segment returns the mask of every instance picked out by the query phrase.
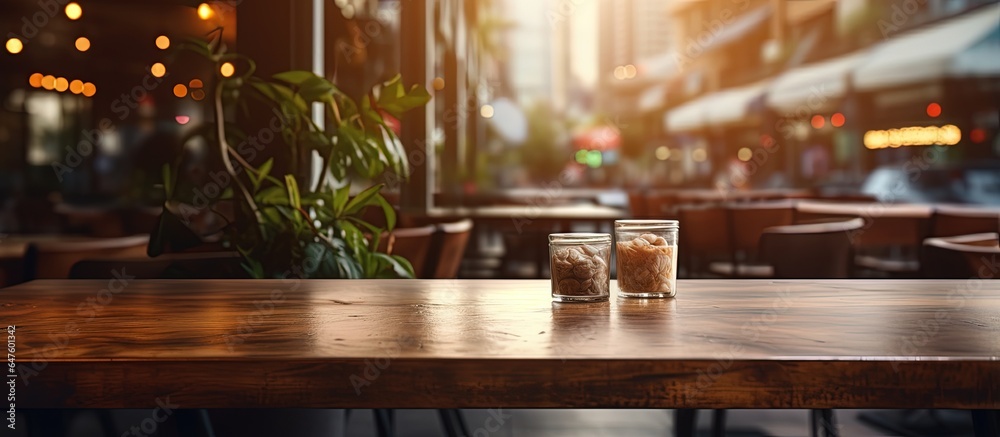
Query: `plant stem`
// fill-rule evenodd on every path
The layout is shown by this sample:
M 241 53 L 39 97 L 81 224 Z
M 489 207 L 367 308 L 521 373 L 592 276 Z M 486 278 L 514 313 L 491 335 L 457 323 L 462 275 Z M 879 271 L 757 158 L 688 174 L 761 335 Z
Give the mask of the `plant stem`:
M 225 167 L 228 174 L 236 183 L 253 214 L 257 226 L 261 225 L 263 221 L 260 211 L 252 195 L 237 174 L 230 158 L 230 147 L 226 139 L 225 124 L 222 95 L 224 86 L 220 83 L 215 86 L 215 97 L 214 114 L 216 122 L 216 134 L 221 156 Z

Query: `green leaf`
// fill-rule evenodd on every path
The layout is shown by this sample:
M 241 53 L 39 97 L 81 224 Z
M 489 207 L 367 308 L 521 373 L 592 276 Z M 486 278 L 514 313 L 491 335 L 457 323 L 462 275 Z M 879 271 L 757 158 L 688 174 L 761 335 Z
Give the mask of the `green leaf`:
M 336 217 L 341 217 L 344 211 L 346 206 L 349 199 L 350 183 L 347 183 L 342 187 L 335 190 L 334 194 L 333 205 L 333 209 Z
M 392 206 L 381 194 L 377 194 L 375 198 L 378 204 L 381 205 L 386 221 L 387 230 L 391 231 L 395 228 L 396 220 L 396 215 L 395 210 Z
M 282 187 L 277 185 L 265 188 L 257 193 L 255 196 L 255 200 L 260 204 L 280 206 L 289 206 L 286 190 Z
M 327 101 L 333 94 L 334 85 L 322 77 L 315 76 L 300 84 L 298 92 L 306 101 Z
M 414 84 L 409 90 L 405 90 L 400 76 L 398 75 L 383 85 L 378 98 L 378 106 L 395 117 L 400 119 L 404 112 L 417 107 L 423 106 L 430 101 L 431 96 L 427 90 L 418 84 Z
M 350 248 L 353 250 L 364 250 L 367 246 L 367 241 L 362 231 L 349 222 L 343 221 L 339 223 L 345 235 L 345 240 Z
M 164 164 L 161 171 L 162 175 L 165 197 L 167 199 L 172 199 L 173 195 L 174 185 L 172 178 L 172 173 L 171 168 L 169 164 Z
M 371 254 L 377 259 L 387 265 L 398 278 L 414 278 L 415 274 L 411 263 L 403 257 L 396 255 L 390 255 L 383 253 L 376 253 Z
M 303 70 L 293 70 L 276 74 L 272 76 L 273 78 L 296 86 L 300 86 L 304 83 L 314 78 L 318 77 L 315 73 Z
M 290 205 L 296 209 L 301 209 L 301 200 L 297 183 L 296 178 L 292 175 L 285 175 L 285 184 L 287 191 Z
M 374 198 L 379 192 L 384 185 L 382 184 L 378 184 L 363 191 L 349 201 L 345 208 L 345 213 L 349 215 L 353 215 L 359 212 L 359 211 L 373 202 Z

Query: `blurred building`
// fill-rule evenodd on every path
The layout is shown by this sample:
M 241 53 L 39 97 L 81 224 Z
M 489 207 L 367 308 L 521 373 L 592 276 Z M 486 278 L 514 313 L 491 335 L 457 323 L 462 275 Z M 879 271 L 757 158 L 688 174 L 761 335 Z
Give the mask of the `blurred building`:
M 856 184 L 878 165 L 902 164 L 931 149 L 907 146 L 950 144 L 958 145 L 943 151 L 927 165 L 953 165 L 1000 156 L 996 150 L 980 144 L 992 144 L 996 130 L 997 92 L 1000 67 L 990 60 L 1000 56 L 997 1 L 972 0 L 936 2 L 858 0 L 794 2 L 774 0 L 672 2 L 669 12 L 674 45 L 665 57 L 672 58 L 673 75 L 666 81 L 667 109 L 662 115 L 664 145 L 644 152 L 662 162 L 651 169 L 661 185 L 690 184 L 719 187 Z M 931 141 L 916 139 L 877 142 L 871 138 L 903 135 L 902 131 L 942 137 Z M 922 132 L 905 129 L 931 126 Z

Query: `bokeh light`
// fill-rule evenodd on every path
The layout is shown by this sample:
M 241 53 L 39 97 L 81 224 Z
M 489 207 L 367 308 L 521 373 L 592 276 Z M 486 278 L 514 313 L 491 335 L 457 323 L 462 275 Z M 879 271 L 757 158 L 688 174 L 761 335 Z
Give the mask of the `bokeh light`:
M 692 159 L 696 162 L 704 162 L 707 158 L 707 151 L 703 148 L 697 148 L 691 153 Z
M 66 78 L 60 77 L 55 79 L 54 85 L 54 89 L 57 91 L 62 92 L 66 91 L 69 87 L 69 82 Z
M 82 52 L 86 52 L 91 47 L 91 43 L 89 39 L 85 37 L 80 37 L 75 41 L 75 46 L 78 50 Z
M 96 93 L 96 86 L 89 82 L 87 82 L 83 84 L 83 86 L 82 93 L 87 97 L 91 97 L 95 95 Z
M 753 151 L 748 147 L 744 147 L 739 150 L 737 154 L 737 158 L 741 161 L 745 162 L 750 161 L 753 155 Z
M 440 90 L 444 89 L 445 85 L 445 80 L 441 77 L 435 77 L 432 82 L 432 85 L 435 90 Z
M 6 50 L 12 54 L 20 53 L 23 49 L 23 44 L 21 40 L 17 38 L 9 38 L 6 43 Z
M 160 49 L 165 50 L 169 48 L 170 46 L 170 40 L 167 36 L 163 35 L 161 35 L 156 38 L 155 43 L 156 47 Z
M 173 91 L 174 95 L 179 98 L 183 98 L 183 97 L 187 96 L 188 92 L 187 87 L 182 84 L 178 84 L 174 86 Z
M 198 16 L 203 20 L 208 20 L 214 16 L 214 12 L 212 8 L 209 4 L 205 3 L 201 3 L 198 7 L 197 12 Z
M 666 146 L 660 146 L 655 150 L 655 155 L 658 160 L 664 161 L 669 159 L 671 154 L 670 149 Z
M 74 80 L 70 82 L 69 86 L 69 90 L 74 94 L 79 94 L 83 92 L 84 85 L 82 81 L 78 80 Z
M 151 74 L 155 77 L 162 77 L 166 74 L 166 70 L 164 64 L 157 62 L 152 65 L 150 69 Z
M 220 67 L 220 74 L 224 77 L 231 77 L 235 72 L 235 68 L 233 64 L 229 62 L 224 62 Z
M 824 127 L 825 125 L 825 118 L 821 115 L 814 115 L 811 120 L 811 126 L 816 129 L 820 129 Z
M 51 75 L 47 75 L 42 78 L 41 83 L 41 87 L 47 90 L 52 90 L 55 86 L 55 82 L 56 78 Z
M 492 105 L 486 104 L 484 104 L 481 108 L 480 112 L 482 117 L 488 119 L 493 117 L 495 111 Z
M 40 88 L 42 84 L 42 79 L 44 76 L 40 73 L 33 73 L 29 78 L 29 83 L 32 87 L 36 88 Z
M 935 118 L 941 115 L 942 111 L 941 105 L 935 102 L 936 103 L 931 103 L 927 105 L 926 110 L 926 114 L 930 117 Z
M 75 20 L 79 19 L 82 15 L 82 9 L 80 5 L 75 2 L 71 2 L 65 6 L 64 10 L 67 17 L 71 20 Z

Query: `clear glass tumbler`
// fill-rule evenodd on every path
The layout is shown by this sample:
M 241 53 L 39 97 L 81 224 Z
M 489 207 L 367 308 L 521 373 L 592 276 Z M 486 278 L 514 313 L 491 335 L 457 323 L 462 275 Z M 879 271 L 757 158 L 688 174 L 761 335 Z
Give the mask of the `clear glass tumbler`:
M 552 300 L 558 302 L 591 302 L 608 300 L 610 293 L 610 269 L 611 235 L 603 233 L 557 233 L 549 235 L 549 244 L 552 292 Z
M 615 226 L 617 281 L 620 296 L 629 297 L 658 298 L 674 297 L 676 293 L 677 259 L 677 251 L 679 224 L 677 220 L 616 220 Z

